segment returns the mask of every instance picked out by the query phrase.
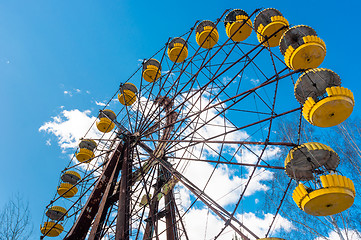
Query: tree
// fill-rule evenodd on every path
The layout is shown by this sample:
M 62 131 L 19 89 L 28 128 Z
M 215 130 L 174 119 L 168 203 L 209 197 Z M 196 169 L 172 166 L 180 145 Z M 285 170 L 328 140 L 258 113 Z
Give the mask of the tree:
M 24 201 L 19 193 L 11 198 L 3 207 L 0 211 L 0 240 L 25 240 L 29 239 L 31 234 L 32 234 L 33 228 L 31 221 L 31 218 L 29 209 L 29 205 L 27 201 Z

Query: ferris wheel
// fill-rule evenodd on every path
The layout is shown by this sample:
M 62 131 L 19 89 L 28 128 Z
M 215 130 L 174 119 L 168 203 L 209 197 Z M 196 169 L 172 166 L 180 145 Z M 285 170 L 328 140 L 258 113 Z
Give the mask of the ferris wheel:
M 293 191 L 294 211 L 302 211 L 313 216 L 328 216 L 339 213 L 349 208 L 354 202 L 355 188 L 351 180 L 337 171 L 340 159 L 336 152 L 323 143 L 311 142 L 301 142 L 300 133 L 304 119 L 310 124 L 322 128 L 334 126 L 342 122 L 351 115 L 354 104 L 353 94 L 350 90 L 341 86 L 341 78 L 330 69 L 318 68 L 326 56 L 326 45 L 313 28 L 302 25 L 291 26 L 284 16 L 276 9 L 269 8 L 262 10 L 258 9 L 249 14 L 239 9 L 227 10 L 215 21 L 205 20 L 194 24 L 189 31 L 178 37 L 168 39 L 164 47 L 142 62 L 141 66 L 128 79 L 124 79 L 104 109 L 100 110 L 98 117 L 80 143 L 69 165 L 62 171 L 55 196 L 46 208 L 41 228 L 42 238 L 53 237 L 68 239 L 194 239 L 191 232 L 194 228 L 194 209 L 206 209 L 224 224 L 211 236 L 206 228 L 204 239 L 223 239 L 224 233 L 231 232 L 243 239 L 282 239 L 271 237 L 275 222 L 285 199 Z M 277 200 L 273 208 L 274 220 L 267 226 L 268 232 L 260 237 L 240 216 L 244 208 L 243 204 L 250 191 L 261 193 L 262 184 L 273 171 L 281 171 L 290 184 L 278 188 L 283 198 Z M 295 141 L 281 141 L 275 127 L 278 123 L 290 115 L 297 115 L 292 134 L 297 137 Z M 288 153 L 283 165 L 276 156 L 280 148 L 287 148 Z M 298 185 L 293 190 L 289 186 L 292 181 Z

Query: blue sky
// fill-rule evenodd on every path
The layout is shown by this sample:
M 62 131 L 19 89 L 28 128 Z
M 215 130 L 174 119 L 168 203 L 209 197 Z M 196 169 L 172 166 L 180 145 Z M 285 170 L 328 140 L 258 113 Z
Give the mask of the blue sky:
M 39 132 L 39 127 L 64 110 L 78 109 L 83 111 L 88 109 L 95 112 L 100 108 L 94 102 L 108 100 L 119 86 L 119 82 L 124 81 L 139 67 L 139 59 L 147 58 L 164 45 L 169 37 L 175 37 L 189 30 L 196 20 L 214 20 L 222 14 L 225 9 L 241 8 L 250 13 L 256 8 L 265 7 L 273 7 L 279 9 L 292 25 L 304 24 L 312 26 L 327 44 L 327 56 L 322 66 L 328 67 L 340 75 L 344 86 L 349 88 L 354 92 L 356 104 L 360 103 L 361 86 L 358 71 L 360 67 L 360 49 L 358 41 L 361 35 L 358 30 L 360 3 L 356 1 L 348 1 L 342 4 L 338 1 L 305 1 L 298 3 L 287 1 L 164 1 L 54 1 L 50 0 L 26 1 L 0 1 L 0 101 L 2 105 L 2 116 L 0 120 L 3 136 L 0 141 L 3 151 L 1 159 L 0 190 L 0 207 L 13 193 L 20 192 L 29 200 L 36 236 L 40 224 L 44 208 L 54 195 L 60 172 L 69 161 L 58 146 L 56 139 L 43 132 Z M 360 111 L 357 104 L 353 116 L 360 116 Z M 48 139 L 52 140 L 50 147 L 45 143 Z

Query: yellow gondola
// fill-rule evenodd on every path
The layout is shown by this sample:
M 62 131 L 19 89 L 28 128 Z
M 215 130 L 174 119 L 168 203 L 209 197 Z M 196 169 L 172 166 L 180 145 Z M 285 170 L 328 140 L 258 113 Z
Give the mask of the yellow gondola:
M 341 86 L 341 78 L 336 73 L 331 70 L 323 68 L 313 68 L 315 69 L 310 69 L 304 72 L 298 79 L 294 87 L 294 93 L 297 100 L 300 104 L 304 104 L 308 97 L 311 97 L 316 100 L 320 98 L 326 94 L 326 88 L 337 86 Z
M 111 131 L 115 126 L 116 125 L 112 122 L 116 119 L 116 115 L 112 110 L 106 109 L 102 111 L 101 111 L 98 116 L 99 120 L 96 124 L 97 127 L 100 132 L 106 133 Z
M 58 206 L 53 206 L 46 211 L 46 216 L 50 218 L 51 220 L 58 221 L 63 221 L 65 216 L 69 216 L 67 214 L 67 210 L 65 208 Z
M 122 84 L 119 90 L 120 92 L 118 95 L 118 99 L 120 103 L 126 106 L 129 106 L 133 104 L 137 99 L 136 95 L 138 91 L 137 87 L 133 84 L 128 82 L 123 84 Z
M 186 41 L 182 38 L 178 37 L 172 39 L 169 44 L 168 47 L 167 53 L 171 61 L 179 63 L 184 61 L 187 58 L 188 54 L 188 47 Z
M 226 29 L 226 33 L 229 38 L 236 42 L 240 42 L 245 40 L 251 35 L 252 31 L 252 22 L 247 13 L 244 11 L 240 9 L 235 9 L 230 12 L 229 12 L 225 18 L 224 22 Z
M 327 97 L 317 102 L 313 98 L 309 97 L 306 101 L 303 107 L 303 115 L 306 120 L 312 124 L 316 126 L 323 127 L 329 127 L 337 125 L 341 123 L 348 118 L 351 114 L 353 110 L 354 104 L 354 98 L 353 94 L 349 89 L 341 87 L 332 87 L 326 89 Z
M 75 184 L 80 180 L 81 180 L 81 178 L 80 174 L 74 171 L 67 171 L 61 176 L 61 180 L 64 182 L 67 182 L 74 185 Z
M 317 34 L 315 30 L 308 26 L 302 25 L 298 25 L 287 30 L 283 35 L 280 41 L 280 51 L 284 56 L 284 60 L 286 64 L 289 68 L 294 70 L 303 69 L 317 68 L 323 61 L 325 57 L 326 53 L 326 46 L 323 40 L 317 36 Z
M 67 171 L 61 176 L 61 180 L 63 181 L 58 188 L 57 191 L 59 195 L 65 198 L 70 198 L 74 196 L 78 191 L 77 187 L 73 185 L 75 185 L 81 178 L 80 176 L 77 172 L 73 171 Z
M 148 82 L 153 82 L 157 80 L 157 79 L 161 77 L 161 66 L 159 61 L 155 59 L 149 59 L 143 64 L 143 68 L 142 75 L 144 79 Z
M 311 215 L 318 216 L 327 216 L 336 214 L 341 212 L 347 209 L 352 206 L 356 194 L 354 185 L 351 180 L 344 176 L 334 174 L 330 175 L 324 175 L 320 177 L 322 187 L 318 189 L 313 189 L 307 188 L 301 183 L 297 186 L 292 195 L 293 199 L 299 208 L 307 213 Z
M 49 237 L 56 237 L 60 235 L 63 231 L 64 229 L 62 225 L 51 221 L 52 222 L 45 222 L 40 228 L 42 234 Z
M 203 48 L 208 49 L 213 48 L 216 43 L 218 42 L 219 36 L 218 31 L 215 24 L 211 21 L 207 20 L 204 20 L 197 25 L 196 30 L 196 40 L 197 44 Z
M 70 198 L 75 196 L 75 195 L 78 191 L 77 187 L 73 186 L 73 184 L 68 183 L 64 182 L 66 183 L 61 183 L 57 190 L 58 194 L 63 197 L 66 198 Z
M 272 8 L 268 8 L 260 12 L 256 17 L 254 21 L 254 26 L 257 33 L 257 38 L 260 43 L 264 42 L 263 45 L 267 47 L 274 47 L 278 46 L 282 35 L 288 29 L 289 25 L 288 21 L 284 18 L 280 11 Z M 266 37 L 270 37 L 265 43 Z
M 325 167 L 328 171 L 332 171 L 336 169 L 340 161 L 339 157 L 336 152 L 326 145 L 320 143 L 314 142 L 309 142 L 311 143 L 306 143 L 291 149 L 287 156 L 285 160 L 285 170 L 287 175 L 291 178 L 300 181 L 306 181 L 311 180 L 315 177 L 313 175 L 314 170 L 321 167 Z
M 306 120 L 315 126 L 324 127 L 329 127 L 337 125 L 347 119 L 352 113 L 354 105 L 354 98 L 352 93 L 349 89 L 341 87 L 341 78 L 335 73 L 329 69 L 317 68 L 315 69 L 311 69 L 302 74 L 297 81 L 295 85 L 295 97 L 303 106 L 303 115 Z
M 77 160 L 80 162 L 84 163 L 88 163 L 92 160 L 91 159 L 95 157 L 94 152 L 94 150 L 97 146 L 96 142 L 94 140 L 88 139 L 84 139 L 80 142 L 79 147 L 79 151 L 76 155 Z

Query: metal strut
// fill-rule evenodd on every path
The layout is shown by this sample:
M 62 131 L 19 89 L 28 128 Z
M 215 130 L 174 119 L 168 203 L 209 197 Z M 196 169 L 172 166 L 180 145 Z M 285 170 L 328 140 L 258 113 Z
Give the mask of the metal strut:
M 156 222 L 158 218 L 157 214 L 158 212 L 159 201 L 157 197 L 157 195 L 160 191 L 162 183 L 161 175 L 157 175 L 157 181 L 154 187 L 154 189 L 153 198 L 151 199 L 149 207 L 150 207 L 149 214 L 147 219 L 145 219 L 146 223 L 146 226 L 145 231 L 143 236 L 143 240 L 149 240 L 153 238 L 153 234 L 154 232 L 158 232 L 156 228 L 157 228 Z
M 123 144 L 120 142 L 113 153 L 112 157 L 109 159 L 107 164 L 105 168 L 88 199 L 75 223 L 64 239 L 67 240 L 84 240 L 90 228 L 92 222 L 98 211 L 100 203 L 107 188 L 111 182 L 109 181 L 114 170 L 118 162 L 121 161 L 121 157 L 123 150 Z
M 130 235 L 130 193 L 131 181 L 132 165 L 132 161 L 130 155 L 130 149 L 129 138 L 125 138 L 125 142 L 123 158 L 121 174 L 120 187 L 118 205 L 118 209 L 116 229 L 116 239 L 128 240 Z
M 167 240 L 174 240 L 178 239 L 177 234 L 177 229 L 175 213 L 175 201 L 173 192 L 173 188 L 171 188 L 168 193 L 168 194 L 165 195 L 165 206 L 166 216 L 165 214 L 166 222 L 166 232 Z M 170 179 L 171 176 L 169 172 L 162 166 L 161 168 L 163 173 L 167 176 L 167 179 Z
M 165 211 L 161 212 L 158 212 L 159 200 L 157 196 L 161 191 L 161 187 L 168 181 L 170 180 L 171 174 L 164 167 L 160 166 L 157 182 L 155 186 L 153 197 L 150 203 L 150 209 L 143 240 L 147 240 L 152 239 L 154 231 L 156 234 L 158 233 L 157 228 L 156 221 L 160 218 L 165 216 L 166 220 L 166 230 L 167 240 L 177 240 L 177 228 L 175 214 L 175 207 L 174 203 L 173 190 L 171 190 L 164 196 L 165 202 Z M 173 123 L 175 122 L 178 116 L 177 112 L 172 111 L 173 103 L 168 97 L 157 97 L 156 102 L 161 106 L 163 106 L 166 113 L 167 114 L 166 123 L 168 125 L 164 130 L 161 140 L 153 152 L 156 157 L 152 156 L 149 161 L 156 162 L 157 157 L 164 159 L 164 150 L 167 144 L 166 140 L 169 139 L 171 132 L 174 127 Z

